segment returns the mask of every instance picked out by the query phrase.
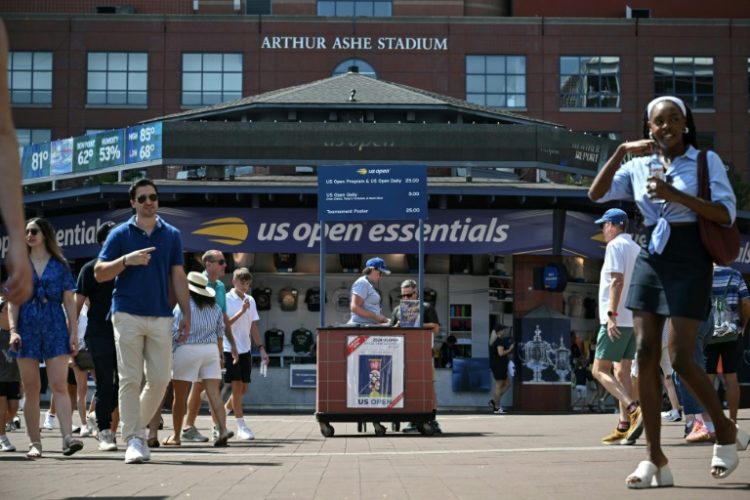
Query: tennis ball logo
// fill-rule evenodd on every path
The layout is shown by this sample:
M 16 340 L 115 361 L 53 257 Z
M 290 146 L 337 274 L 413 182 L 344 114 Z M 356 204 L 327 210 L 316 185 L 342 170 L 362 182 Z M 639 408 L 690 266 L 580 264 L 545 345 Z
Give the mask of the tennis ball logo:
M 238 217 L 226 217 L 207 221 L 201 224 L 202 227 L 192 232 L 192 234 L 197 235 L 206 236 L 210 241 L 227 245 L 241 245 L 248 237 L 249 229 L 244 220 Z
M 369 171 L 365 168 L 361 168 L 357 170 L 357 173 L 361 175 L 366 175 L 368 172 Z

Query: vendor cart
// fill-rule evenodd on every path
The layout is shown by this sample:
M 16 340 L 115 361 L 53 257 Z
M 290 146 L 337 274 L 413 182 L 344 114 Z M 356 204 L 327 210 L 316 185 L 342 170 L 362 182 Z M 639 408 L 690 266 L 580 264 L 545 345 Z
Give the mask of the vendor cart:
M 332 422 L 357 422 L 359 432 L 366 432 L 366 423 L 372 421 L 375 435 L 382 436 L 387 432 L 381 422 L 390 422 L 392 430 L 399 431 L 401 422 L 414 422 L 422 435 L 432 435 L 435 431 L 430 424 L 435 418 L 435 405 L 433 385 L 434 373 L 432 354 L 432 330 L 421 328 L 362 327 L 346 326 L 319 328 L 317 336 L 316 418 L 323 436 L 333 438 L 335 431 Z

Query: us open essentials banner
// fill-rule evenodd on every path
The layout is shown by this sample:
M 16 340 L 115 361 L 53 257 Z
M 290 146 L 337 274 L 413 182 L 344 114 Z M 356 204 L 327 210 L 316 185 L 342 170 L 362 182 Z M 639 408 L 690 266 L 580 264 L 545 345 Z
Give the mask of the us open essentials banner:
M 404 336 L 351 335 L 347 337 L 347 408 L 404 408 Z

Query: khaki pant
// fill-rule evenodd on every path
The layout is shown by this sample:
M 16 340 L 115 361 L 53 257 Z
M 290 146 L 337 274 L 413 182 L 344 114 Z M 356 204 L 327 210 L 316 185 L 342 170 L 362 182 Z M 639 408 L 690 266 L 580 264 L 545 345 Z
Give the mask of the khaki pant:
M 122 436 L 126 443 L 132 436 L 142 436 L 143 430 L 156 412 L 160 405 L 171 376 L 171 353 L 172 341 L 171 330 L 173 321 L 171 317 L 157 317 L 137 316 L 117 311 L 113 316 L 114 335 L 116 347 L 119 376 L 119 407 L 122 426 Z M 146 382 L 142 389 L 144 371 Z

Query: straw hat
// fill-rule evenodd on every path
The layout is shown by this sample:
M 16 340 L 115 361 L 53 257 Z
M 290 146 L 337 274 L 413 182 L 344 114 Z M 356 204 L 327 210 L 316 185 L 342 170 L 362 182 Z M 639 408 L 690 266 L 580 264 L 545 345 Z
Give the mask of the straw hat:
M 191 291 L 203 296 L 210 297 L 215 297 L 215 289 L 208 287 L 208 278 L 201 273 L 195 272 L 190 272 L 187 277 L 188 282 L 188 286 Z

